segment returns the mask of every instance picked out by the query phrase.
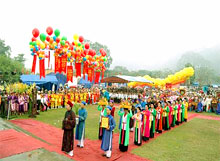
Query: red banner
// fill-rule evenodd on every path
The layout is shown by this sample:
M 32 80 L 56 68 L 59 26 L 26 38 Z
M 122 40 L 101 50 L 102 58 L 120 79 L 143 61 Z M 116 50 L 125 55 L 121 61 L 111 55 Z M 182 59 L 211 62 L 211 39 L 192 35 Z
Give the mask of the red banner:
M 61 72 L 64 72 L 66 75 L 67 61 L 67 55 L 63 55 L 61 58 Z
M 60 74 L 61 72 L 61 57 L 55 56 L 55 73 L 59 72 Z
M 34 73 L 35 75 L 36 65 L 37 55 L 34 55 L 33 59 L 32 68 L 32 73 Z
M 42 76 L 43 77 L 45 78 L 45 59 L 41 59 L 39 62 L 39 66 L 40 80 Z
M 99 82 L 99 80 L 101 72 L 95 72 L 95 84 L 98 84 Z
M 73 82 L 73 66 L 67 66 L 67 83 L 69 81 Z
M 81 77 L 81 63 L 75 63 L 76 75 L 77 78 L 78 76 Z

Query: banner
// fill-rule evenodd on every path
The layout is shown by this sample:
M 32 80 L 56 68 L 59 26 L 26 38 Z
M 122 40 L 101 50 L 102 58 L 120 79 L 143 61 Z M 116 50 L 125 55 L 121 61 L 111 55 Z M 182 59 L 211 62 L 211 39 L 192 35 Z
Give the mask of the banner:
M 92 82 L 92 68 L 88 68 L 88 81 Z
M 67 83 L 69 81 L 73 82 L 73 66 L 71 65 L 72 66 L 67 66 Z
M 102 73 L 98 72 L 95 72 L 95 84 L 98 84 L 99 82 L 100 74 Z
M 75 63 L 76 75 L 76 77 L 81 77 L 81 63 Z
M 32 73 L 35 74 L 36 66 L 37 55 L 34 55 L 33 59 L 32 68 Z
M 45 62 L 44 64 L 45 60 L 46 59 L 41 59 L 39 62 L 39 66 L 40 80 L 42 76 L 43 77 L 45 78 Z
M 61 57 L 55 56 L 55 73 L 59 72 L 60 74 L 61 72 Z
M 67 55 L 63 55 L 61 58 L 61 72 L 64 72 L 66 75 L 67 61 Z

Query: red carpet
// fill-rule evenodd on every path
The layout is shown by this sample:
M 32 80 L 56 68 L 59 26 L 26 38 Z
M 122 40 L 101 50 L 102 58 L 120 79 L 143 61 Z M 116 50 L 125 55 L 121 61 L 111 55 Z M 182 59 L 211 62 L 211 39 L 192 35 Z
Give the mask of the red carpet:
M 20 132 L 18 132 L 13 129 L 8 129 L 10 130 L 6 130 L 0 131 L 0 158 L 2 158 L 17 154 L 25 152 L 30 151 L 43 147 L 45 144 L 42 142 L 37 140 L 32 137 Z
M 22 133 L 23 137 L 24 138 L 20 137 L 20 145 L 24 151 L 20 151 L 22 152 L 35 149 L 43 146 L 46 149 L 50 151 L 54 151 L 58 153 L 66 156 L 70 158 L 68 155 L 64 154 L 61 150 L 62 138 L 63 132 L 62 130 L 52 126 L 35 120 L 29 119 L 19 119 L 17 120 L 12 120 L 11 122 L 40 138 L 51 144 L 51 145 L 46 144 L 33 138 L 27 143 L 25 138 L 24 137 L 25 136 L 30 139 L 31 137 L 27 136 L 23 134 Z M 89 161 L 102 160 L 114 160 L 125 161 L 127 160 L 132 161 L 139 160 L 139 161 L 147 159 L 145 159 L 130 153 L 132 149 L 136 148 L 139 146 L 135 146 L 132 140 L 133 134 L 131 131 L 130 136 L 130 143 L 128 152 L 124 153 L 120 152 L 118 146 L 118 140 L 119 134 L 114 134 L 113 141 L 113 150 L 111 159 L 108 159 L 102 156 L 103 152 L 100 148 L 102 142 L 98 140 L 94 141 L 93 141 L 86 139 L 85 144 L 85 148 L 81 149 L 76 147 L 77 142 L 75 141 L 74 151 L 74 155 L 73 159 L 78 161 L 84 161 L 91 160 Z M 212 117 L 201 115 L 196 113 L 194 114 L 190 114 L 189 112 L 188 117 L 188 121 L 196 117 L 207 119 L 213 119 L 220 120 L 220 118 L 216 117 Z M 12 147 L 12 152 L 14 147 L 10 146 L 9 146 L 7 151 L 3 152 L 0 151 L 1 154 L 6 154 L 8 155 L 6 156 L 12 155 L 17 153 L 19 152 L 8 154 Z M 149 142 L 153 140 L 154 139 L 149 139 L 151 140 L 147 142 L 143 142 L 143 144 L 149 143 Z M 1 134 L 3 132 L 0 132 L 1 136 L 7 136 L 7 134 Z M 159 134 L 155 133 L 155 138 L 162 134 Z M 14 131 L 13 135 L 18 132 Z M 162 133 L 168 132 L 170 131 L 165 131 Z M 178 125 L 174 128 L 179 127 Z M 5 157 L 6 155 L 5 155 L 1 157 Z M 26 143 L 25 145 L 22 143 Z

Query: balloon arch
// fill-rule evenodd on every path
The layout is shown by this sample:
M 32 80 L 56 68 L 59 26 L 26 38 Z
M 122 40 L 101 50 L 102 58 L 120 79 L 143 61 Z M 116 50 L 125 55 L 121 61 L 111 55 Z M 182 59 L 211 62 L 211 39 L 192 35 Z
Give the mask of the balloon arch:
M 46 31 L 47 35 L 41 32 L 36 28 L 32 30 L 33 36 L 29 45 L 30 45 L 31 54 L 33 57 L 32 71 L 35 75 L 37 58 L 39 59 L 39 69 L 40 79 L 45 76 L 45 59 L 48 59 L 48 68 L 50 64 L 50 51 L 54 51 L 54 55 L 55 61 L 54 67 L 55 73 L 60 72 L 58 73 L 63 73 L 67 75 L 67 81 L 73 81 L 73 64 L 76 71 L 76 77 L 81 77 L 82 72 L 85 80 L 85 74 L 88 74 L 88 79 L 91 83 L 94 79 L 94 83 L 98 83 L 101 75 L 103 80 L 105 69 L 106 71 L 107 59 L 106 52 L 102 47 L 97 54 L 94 49 L 91 49 L 89 43 L 84 43 L 84 39 L 83 36 L 78 36 L 76 33 L 73 37 L 74 40 L 71 42 L 67 40 L 67 37 L 63 36 L 61 38 L 59 28 L 53 31 L 53 27 L 47 27 Z

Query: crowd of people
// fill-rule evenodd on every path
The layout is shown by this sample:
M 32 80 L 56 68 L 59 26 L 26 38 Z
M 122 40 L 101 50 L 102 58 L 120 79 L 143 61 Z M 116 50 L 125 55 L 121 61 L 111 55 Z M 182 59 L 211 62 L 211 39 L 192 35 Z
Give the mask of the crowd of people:
M 198 91 L 197 93 L 173 91 L 161 91 L 157 90 L 153 91 L 147 90 L 137 94 L 136 93 L 137 97 L 130 97 L 126 91 L 120 93 L 129 97 L 122 98 L 118 95 L 116 104 L 120 103 L 120 109 L 116 112 L 120 116 L 120 120 L 118 124 L 118 127 L 120 131 L 119 140 L 119 148 L 121 152 L 127 152 L 129 144 L 129 135 L 132 134 L 133 136 L 133 145 L 141 146 L 143 141 L 147 141 L 152 138 L 154 138 L 155 133 L 163 133 L 163 131 L 166 131 L 187 121 L 188 117 L 188 110 L 193 111 L 200 112 L 205 111 L 210 112 L 214 111 L 218 114 L 220 114 L 220 105 L 219 101 L 216 96 L 212 95 L 207 95 L 202 92 Z M 116 108 L 114 104 L 115 96 L 113 91 L 110 91 L 110 98 L 108 102 L 107 101 L 103 103 L 103 101 L 98 105 L 97 110 L 100 111 L 98 135 L 98 139 L 102 140 L 101 144 L 101 148 L 104 152 L 103 156 L 110 158 L 112 153 L 112 142 L 114 129 L 116 128 L 115 116 L 115 112 Z M 75 117 L 80 118 L 78 125 L 77 123 L 77 129 L 81 129 L 76 131 L 76 136 L 79 136 L 79 130 L 81 135 L 80 140 L 76 138 L 79 142 L 77 145 L 82 148 L 84 147 L 85 123 L 87 113 L 84 108 L 85 102 L 82 102 L 82 106 L 83 112 Z M 108 126 L 103 126 L 104 118 L 108 118 Z M 70 148 L 68 152 L 72 157 L 73 153 L 73 149 Z M 79 124 L 81 124 L 80 128 L 78 128 Z
M 97 104 L 100 98 L 101 94 L 103 94 L 101 89 L 95 88 L 91 89 L 83 88 L 77 88 L 65 89 L 61 88 L 56 91 L 56 92 L 52 91 L 42 90 L 37 92 L 37 107 L 38 113 L 41 111 L 46 111 L 49 109 L 65 108 L 65 105 L 66 107 L 68 101 L 76 103 L 79 103 L 83 101 L 87 104 Z M 5 91 L 3 91 L 0 96 L 0 104 L 1 108 L 0 109 L 1 117 L 5 118 L 12 115 L 22 115 L 26 113 L 31 109 L 32 103 L 31 97 L 26 93 L 19 94 L 14 92 L 8 93 Z
M 129 88 L 119 89 L 113 88 L 105 90 L 97 88 L 90 89 L 82 88 L 75 88 L 71 89 L 60 89 L 55 92 L 51 91 L 38 91 L 36 95 L 37 107 L 38 112 L 42 111 L 46 111 L 50 109 L 67 108 L 62 127 L 64 131 L 63 139 L 62 150 L 73 156 L 74 133 L 74 129 L 76 125 L 76 131 L 75 138 L 78 142 L 77 147 L 84 148 L 85 130 L 85 123 L 87 116 L 87 111 L 85 106 L 91 104 L 95 105 L 98 104 L 97 109 L 100 113 L 99 120 L 98 139 L 102 140 L 101 148 L 104 152 L 103 156 L 111 157 L 113 132 L 116 127 L 116 123 L 114 118 L 116 113 L 119 115 L 120 119 L 118 126 L 120 131 L 119 140 L 119 147 L 120 151 L 125 152 L 128 150 L 129 142 L 129 135 L 133 132 L 133 143 L 138 146 L 142 145 L 142 142 L 154 137 L 154 133 L 162 133 L 187 121 L 188 117 L 188 111 L 205 112 L 215 112 L 216 114 L 220 114 L 220 101 L 219 94 L 210 92 L 206 94 L 200 90 L 194 91 L 186 89 L 182 92 L 179 90 L 173 91 L 169 90 L 147 89 L 127 89 Z M 8 94 L 5 92 L 0 95 L 1 117 L 7 117 L 9 114 L 14 115 L 27 113 L 31 107 L 32 97 L 26 93 L 19 94 L 12 92 Z M 74 104 L 80 104 L 80 109 L 76 110 L 72 110 Z M 116 108 L 119 104 L 120 109 L 116 112 Z M 107 124 L 105 120 L 107 117 Z

